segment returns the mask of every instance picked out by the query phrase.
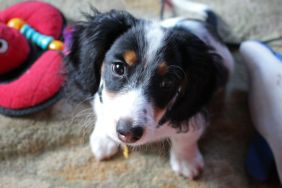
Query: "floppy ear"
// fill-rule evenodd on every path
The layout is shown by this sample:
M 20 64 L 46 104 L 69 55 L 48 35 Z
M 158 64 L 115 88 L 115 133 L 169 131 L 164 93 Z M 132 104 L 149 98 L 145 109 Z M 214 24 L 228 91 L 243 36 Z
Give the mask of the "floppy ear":
M 86 21 L 76 23 L 73 27 L 73 30 L 69 44 L 67 47 L 67 52 L 65 56 L 65 66 L 67 77 L 67 81 L 66 88 L 71 91 L 76 90 L 75 94 L 75 98 L 87 98 L 94 95 L 99 87 L 101 66 L 104 59 L 105 54 L 117 38 L 129 29 L 136 24 L 137 20 L 133 16 L 126 12 L 113 10 L 105 13 L 100 13 L 96 10 L 93 10 L 95 15 L 86 15 Z
M 197 37 L 191 33 L 187 32 L 187 30 L 179 29 L 175 29 L 175 46 L 181 55 L 181 59 L 183 64 L 182 66 L 185 73 L 186 77 L 181 86 L 181 90 L 180 94 L 172 108 L 168 114 L 168 118 L 175 127 L 182 129 L 183 121 L 189 120 L 192 116 L 199 112 L 203 111 L 205 106 L 207 105 L 215 92 L 226 83 L 228 75 L 227 68 L 223 64 L 222 59 L 211 47 L 207 45 Z

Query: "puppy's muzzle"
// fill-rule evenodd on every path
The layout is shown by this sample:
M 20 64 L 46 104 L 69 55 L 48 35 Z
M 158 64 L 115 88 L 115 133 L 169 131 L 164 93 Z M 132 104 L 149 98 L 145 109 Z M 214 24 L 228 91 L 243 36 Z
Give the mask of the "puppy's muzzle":
M 129 143 L 133 143 L 137 141 L 142 137 L 144 130 L 142 126 L 138 125 L 134 125 L 132 120 L 130 119 L 122 119 L 118 120 L 116 129 L 118 136 L 118 137 L 122 142 Z

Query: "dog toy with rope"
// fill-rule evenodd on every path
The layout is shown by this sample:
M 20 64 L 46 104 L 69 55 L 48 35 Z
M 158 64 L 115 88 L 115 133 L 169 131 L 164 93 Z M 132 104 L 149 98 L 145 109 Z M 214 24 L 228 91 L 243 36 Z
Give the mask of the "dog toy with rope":
M 64 82 L 62 52 L 64 46 L 62 40 L 63 32 L 63 28 L 65 24 L 65 20 L 63 14 L 56 8 L 48 3 L 37 1 L 28 1 L 26 2 L 21 2 L 0 11 L 0 113 L 10 116 L 18 116 L 27 115 L 45 109 L 59 100 L 62 94 L 61 89 Z

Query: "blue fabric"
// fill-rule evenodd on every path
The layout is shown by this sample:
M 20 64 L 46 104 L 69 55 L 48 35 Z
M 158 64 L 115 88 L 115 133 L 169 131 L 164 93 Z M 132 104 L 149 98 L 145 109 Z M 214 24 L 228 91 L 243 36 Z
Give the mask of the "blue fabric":
M 279 53 L 275 51 L 273 51 L 274 55 L 282 62 L 282 54 Z
M 282 62 L 282 54 L 279 53 L 275 51 L 266 44 L 264 43 L 260 43 L 269 49 L 276 57 L 278 59 Z
M 270 178 L 269 177 L 271 173 L 275 167 L 274 158 L 271 150 L 264 138 L 258 133 L 257 132 L 250 145 L 247 153 L 246 166 L 247 171 L 250 176 L 259 181 L 265 181 Z

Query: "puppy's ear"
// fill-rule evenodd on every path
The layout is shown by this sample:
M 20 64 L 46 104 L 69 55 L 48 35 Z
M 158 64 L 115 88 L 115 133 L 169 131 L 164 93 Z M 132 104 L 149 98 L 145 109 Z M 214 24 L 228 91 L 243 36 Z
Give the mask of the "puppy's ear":
M 180 95 L 173 106 L 168 115 L 170 120 L 172 124 L 179 128 L 185 128 L 180 126 L 183 125 L 183 121 L 187 120 L 197 113 L 203 111 L 205 106 L 208 104 L 213 95 L 219 88 L 224 86 L 227 80 L 228 76 L 228 72 L 222 61 L 222 58 L 210 47 L 197 37 L 191 33 L 188 33 L 187 30 L 176 29 L 172 35 L 174 38 L 174 45 L 181 54 L 182 67 L 186 77 L 183 82 L 181 86 L 181 90 Z
M 66 88 L 73 92 L 75 87 L 75 98 L 87 98 L 93 96 L 96 92 L 99 86 L 101 73 L 101 66 L 106 53 L 117 38 L 137 23 L 137 20 L 133 16 L 126 12 L 113 10 L 105 13 L 100 13 L 96 10 L 93 9 L 94 15 L 86 15 L 86 21 L 76 23 L 73 27 L 73 30 L 69 44 L 67 47 L 67 52 L 65 56 L 65 66 L 67 77 L 67 81 Z

